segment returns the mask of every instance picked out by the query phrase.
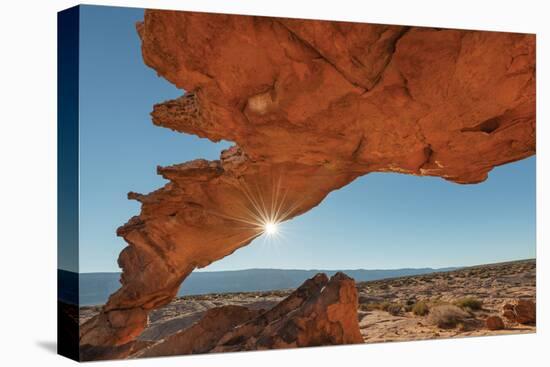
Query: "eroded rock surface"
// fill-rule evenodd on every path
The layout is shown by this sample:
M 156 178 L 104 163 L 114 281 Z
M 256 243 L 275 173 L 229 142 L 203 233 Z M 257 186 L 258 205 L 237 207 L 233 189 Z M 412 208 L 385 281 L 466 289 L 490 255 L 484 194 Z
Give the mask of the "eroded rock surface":
M 330 280 L 322 273 L 310 279 L 269 311 L 253 310 L 240 306 L 223 306 L 208 310 L 202 319 L 189 328 L 179 332 L 138 353 L 133 357 L 146 357 L 217 352 L 252 350 L 363 343 L 357 320 L 357 292 L 354 280 L 341 273 L 337 273 Z
M 485 320 L 485 324 L 488 330 L 501 330 L 505 328 L 505 325 L 502 319 L 498 316 L 490 316 Z
M 363 282 L 356 282 L 359 300 L 357 315 L 361 332 L 365 343 L 389 342 L 459 337 L 532 333 L 536 331 L 536 324 L 519 324 L 502 316 L 503 305 L 516 303 L 518 299 L 530 300 L 536 303 L 536 260 L 526 260 L 464 268 L 448 272 L 435 273 Z M 236 293 L 219 293 L 204 295 L 189 295 L 177 298 L 168 304 L 150 313 L 148 326 L 138 339 L 141 345 L 133 345 L 131 351 L 137 354 L 136 350 L 142 350 L 143 345 L 156 344 L 161 340 L 190 327 L 204 316 L 206 311 L 218 307 L 239 305 L 251 310 L 270 310 L 290 295 L 295 290 L 285 290 Z M 474 297 L 482 303 L 482 308 L 478 310 L 467 309 L 478 322 L 465 327 L 458 325 L 453 329 L 441 329 L 428 323 L 429 310 L 433 306 L 444 304 L 453 304 L 467 297 Z M 80 308 L 80 324 L 84 323 L 100 311 L 100 306 L 85 306 Z M 499 330 L 490 330 L 487 326 L 487 319 L 494 317 L 501 317 L 505 327 Z M 401 305 L 402 311 L 396 315 L 391 314 L 389 305 Z M 428 308 L 428 313 L 415 313 L 418 302 Z
M 512 303 L 508 303 L 503 306 L 503 316 L 512 322 L 523 324 L 536 324 L 536 304 L 530 300 L 520 299 Z
M 217 141 L 223 139 L 237 143 L 214 161 L 198 160 L 168 167 L 159 167 L 157 172 L 170 182 L 150 194 L 129 193 L 129 198 L 142 202 L 141 212 L 117 231 L 128 244 L 118 259 L 123 272 L 121 289 L 111 296 L 102 313 L 81 327 L 81 345 L 124 345 L 137 337 L 146 326 L 148 311 L 168 303 L 175 295 L 181 282 L 192 271 L 227 256 L 262 233 L 261 222 L 286 220 L 314 208 L 331 192 L 372 171 L 437 176 L 458 183 L 477 183 L 485 180 L 493 167 L 535 154 L 535 35 L 363 24 L 152 10 L 148 10 L 138 28 L 145 63 L 178 87 L 187 91 L 181 98 L 156 105 L 152 114 L 154 124 Z
M 146 349 L 134 357 L 148 357 L 205 353 L 214 348 L 221 337 L 231 329 L 252 319 L 261 313 L 257 310 L 249 310 L 247 307 L 229 305 L 211 309 L 207 311 L 203 318 L 189 328 L 175 334 Z

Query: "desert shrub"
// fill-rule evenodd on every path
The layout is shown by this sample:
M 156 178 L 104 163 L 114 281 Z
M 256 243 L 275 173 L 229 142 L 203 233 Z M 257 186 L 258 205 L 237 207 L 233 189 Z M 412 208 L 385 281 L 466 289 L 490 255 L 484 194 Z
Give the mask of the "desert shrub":
M 482 301 L 472 297 L 465 297 L 455 301 L 455 305 L 462 308 L 467 308 L 474 311 L 476 310 L 480 310 L 482 307 Z
M 386 311 L 390 304 L 390 302 L 386 301 L 382 302 L 371 302 L 366 305 L 368 311 L 377 310 Z
M 442 305 L 431 309 L 428 318 L 428 322 L 441 328 L 448 329 L 455 328 L 459 324 L 463 324 L 465 320 L 469 317 L 469 314 L 459 307 L 454 305 Z
M 418 302 L 413 306 L 412 311 L 415 315 L 420 316 L 424 316 L 428 314 L 429 312 L 429 308 L 427 303 L 423 301 L 419 301 L 421 302 Z
M 366 303 L 361 303 L 363 304 L 359 304 L 359 310 L 364 311 L 372 311 L 372 308 L 369 307 L 370 304 Z
M 439 297 L 436 297 L 434 298 L 429 299 L 429 302 L 427 302 L 431 309 L 432 308 L 437 306 L 448 305 L 450 303 L 444 300 Z
M 402 311 L 402 307 L 400 304 L 396 303 L 392 303 L 387 307 L 386 311 L 392 315 L 395 316 L 399 315 Z
M 397 303 L 393 303 L 388 301 L 382 302 L 372 302 L 359 305 L 360 310 L 365 311 L 369 311 L 378 310 L 387 312 L 393 315 L 397 315 L 401 313 L 403 308 L 401 304 Z
M 383 302 L 373 302 L 363 303 L 359 306 L 362 311 L 371 311 L 376 310 L 387 311 L 387 309 L 390 304 L 389 302 L 385 301 Z

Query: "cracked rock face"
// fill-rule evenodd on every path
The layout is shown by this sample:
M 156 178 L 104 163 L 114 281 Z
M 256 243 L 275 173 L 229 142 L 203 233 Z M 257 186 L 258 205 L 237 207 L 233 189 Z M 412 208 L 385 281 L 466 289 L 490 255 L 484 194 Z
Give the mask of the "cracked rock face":
M 121 289 L 111 296 L 101 314 L 81 327 L 81 345 L 122 345 L 134 339 L 145 327 L 148 311 L 170 301 L 189 272 L 227 256 L 262 233 L 261 222 L 286 220 L 314 208 L 331 192 L 372 171 L 435 176 L 461 184 L 483 182 L 493 167 L 535 155 L 535 35 L 470 31 L 153 10 L 148 10 L 138 27 L 144 62 L 173 84 L 187 91 L 182 97 L 153 106 L 153 124 L 216 141 L 223 139 L 235 142 L 235 146 L 223 152 L 217 161 L 197 160 L 168 167 L 159 167 L 157 172 L 170 182 L 150 194 L 129 193 L 129 198 L 142 202 L 141 213 L 117 230 L 129 245 L 120 253 L 119 264 L 123 270 Z
M 533 301 L 520 299 L 511 304 L 506 303 L 503 307 L 503 316 L 510 321 L 523 324 L 527 324 L 536 325 L 536 305 Z
M 265 312 L 258 310 L 250 310 L 242 306 L 226 306 L 210 309 L 202 319 L 189 328 L 179 332 L 145 349 L 133 357 L 147 357 L 202 353 L 303 347 L 310 346 L 349 344 L 363 343 L 357 320 L 357 293 L 354 280 L 341 273 L 337 273 L 329 280 L 325 274 L 320 273 L 308 280 L 289 296 L 273 308 Z

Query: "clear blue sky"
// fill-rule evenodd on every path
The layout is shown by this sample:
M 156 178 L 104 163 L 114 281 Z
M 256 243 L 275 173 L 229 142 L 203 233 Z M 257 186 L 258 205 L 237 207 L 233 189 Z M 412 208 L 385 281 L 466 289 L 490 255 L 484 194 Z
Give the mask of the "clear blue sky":
M 262 238 L 204 270 L 218 270 L 256 268 L 346 269 L 360 268 L 439 267 L 494 262 L 535 257 L 535 157 L 496 168 L 485 183 L 477 185 L 457 185 L 438 178 L 421 177 L 393 174 L 370 174 L 331 194 L 319 207 L 283 225 L 284 239 L 266 242 Z M 125 199 L 128 191 L 147 193 L 163 185 L 165 181 L 155 173 L 157 165 L 168 165 L 198 158 L 216 159 L 228 143 L 213 144 L 207 140 L 157 127 L 151 123 L 149 114 L 154 104 L 183 94 L 143 64 L 134 23 L 142 18 L 143 10 L 84 6 L 81 15 L 81 138 L 80 142 L 81 172 L 80 272 L 119 271 L 116 260 L 125 243 L 114 234 L 117 227 L 139 212 L 139 203 Z

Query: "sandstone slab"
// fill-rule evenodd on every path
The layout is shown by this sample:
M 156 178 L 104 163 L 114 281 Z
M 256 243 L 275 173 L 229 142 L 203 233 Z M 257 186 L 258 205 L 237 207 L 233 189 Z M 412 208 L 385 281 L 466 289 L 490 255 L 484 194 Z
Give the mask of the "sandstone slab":
M 204 353 L 318 346 L 363 343 L 357 320 L 357 293 L 354 280 L 341 273 L 337 273 L 329 280 L 325 274 L 319 274 L 308 280 L 294 292 L 270 310 L 253 310 L 240 306 L 226 306 L 214 308 L 207 311 L 204 317 L 192 326 L 173 335 L 137 353 L 132 357 L 146 357 Z

